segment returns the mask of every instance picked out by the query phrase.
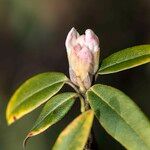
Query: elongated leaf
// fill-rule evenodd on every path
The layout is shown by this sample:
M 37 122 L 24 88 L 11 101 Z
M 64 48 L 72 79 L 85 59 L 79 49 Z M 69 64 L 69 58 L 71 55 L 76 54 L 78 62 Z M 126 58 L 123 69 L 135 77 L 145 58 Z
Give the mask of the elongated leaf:
M 49 127 L 56 123 L 57 122 L 62 119 L 69 110 L 74 103 L 74 99 L 77 97 L 77 94 L 72 92 L 68 92 L 60 94 L 59 94 L 53 97 L 47 102 L 42 111 L 34 126 L 31 130 L 29 134 L 28 133 L 28 137 L 34 136 L 38 134 L 39 134 L 44 131 Z
M 11 98 L 7 107 L 6 114 L 6 116 L 8 124 L 10 124 L 12 123 L 26 114 L 30 112 L 45 102 L 58 92 L 62 87 L 67 80 L 68 80 L 66 76 L 64 74 L 60 73 L 53 72 L 49 72 L 47 73 L 43 73 L 35 76 L 28 80 L 22 85 L 21 85 Z
M 62 132 L 59 136 L 53 148 L 53 150 L 83 150 L 84 146 L 86 143 L 89 135 L 93 120 L 94 114 L 93 116 L 93 111 L 90 110 L 85 112 L 79 116 L 68 125 Z
M 103 60 L 99 70 L 98 73 L 101 74 L 108 74 L 117 72 L 121 71 L 138 66 L 146 63 L 150 62 L 150 45 L 139 45 L 141 46 L 136 46 L 122 50 L 111 55 Z
M 89 102 L 91 107 L 94 111 L 96 116 L 101 124 L 109 134 L 117 140 L 125 147 L 130 150 L 149 150 L 150 148 L 150 123 L 149 121 L 144 115 L 134 102 L 127 96 L 122 92 L 116 89 L 109 86 L 98 84 L 99 85 L 95 85 L 88 90 L 87 94 L 87 98 Z

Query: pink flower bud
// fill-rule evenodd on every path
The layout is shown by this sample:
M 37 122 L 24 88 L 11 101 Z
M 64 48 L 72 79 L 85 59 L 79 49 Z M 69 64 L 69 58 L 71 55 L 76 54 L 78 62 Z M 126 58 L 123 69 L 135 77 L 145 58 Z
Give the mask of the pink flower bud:
M 99 62 L 99 55 L 100 51 L 99 44 L 99 40 L 98 38 L 92 30 L 88 29 L 85 31 L 85 35 L 79 35 L 75 28 L 72 28 L 68 34 L 66 41 L 66 46 L 69 63 L 69 68 L 70 78 L 72 82 L 78 86 L 82 92 L 85 92 L 91 85 L 93 76 L 96 72 L 98 70 Z

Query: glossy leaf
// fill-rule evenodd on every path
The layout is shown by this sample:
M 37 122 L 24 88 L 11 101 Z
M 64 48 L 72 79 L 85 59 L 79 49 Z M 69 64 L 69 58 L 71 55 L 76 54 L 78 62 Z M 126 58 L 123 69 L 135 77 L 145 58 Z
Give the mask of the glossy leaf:
M 109 86 L 98 84 L 96 85 L 95 85 L 89 89 L 86 95 L 91 107 L 94 111 L 97 118 L 106 131 L 113 137 L 118 141 L 125 147 L 130 150 L 149 150 L 150 148 L 150 123 L 149 121 L 144 115 L 135 103 L 127 96 L 122 92 L 116 89 Z
M 111 55 L 103 60 L 101 64 L 100 68 L 98 72 L 100 74 L 108 74 L 117 72 L 132 68 L 146 63 L 150 62 L 150 45 L 139 45 L 141 46 L 136 46 L 119 51 Z
M 35 76 L 28 80 L 22 85 L 19 87 L 10 100 L 6 111 L 6 116 L 8 124 L 10 124 L 12 123 L 26 114 L 30 112 L 45 102 L 58 92 L 62 87 L 67 80 L 68 80 L 66 76 L 64 74 L 60 73 L 53 72 L 49 72 L 47 73 L 43 73 Z
M 93 116 L 93 111 L 90 110 L 85 112 L 72 121 L 62 132 L 59 136 L 52 150 L 83 150 L 84 147 L 87 141 L 89 135 L 93 120 L 94 114 Z
M 67 92 L 65 93 L 59 94 L 53 97 L 47 102 L 42 111 L 34 126 L 31 130 L 27 137 L 27 138 L 39 134 L 44 131 L 49 127 L 51 126 L 63 118 L 68 111 L 69 111 L 71 107 L 74 103 L 75 100 L 74 100 L 77 96 L 77 94 L 72 92 Z

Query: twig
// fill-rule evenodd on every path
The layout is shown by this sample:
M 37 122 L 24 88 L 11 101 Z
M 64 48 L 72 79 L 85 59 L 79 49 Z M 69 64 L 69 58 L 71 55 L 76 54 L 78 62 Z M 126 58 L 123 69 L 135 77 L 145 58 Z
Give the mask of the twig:
M 67 82 L 65 83 L 69 85 L 78 93 L 80 101 L 81 101 L 81 111 L 82 113 L 90 109 L 90 107 L 88 101 L 87 102 L 85 94 L 81 93 L 80 90 L 75 86 L 77 85 L 74 85 L 70 80 Z M 84 148 L 84 150 L 93 150 L 91 148 L 93 140 L 94 139 L 93 136 L 92 132 L 90 132 L 87 143 L 86 144 Z

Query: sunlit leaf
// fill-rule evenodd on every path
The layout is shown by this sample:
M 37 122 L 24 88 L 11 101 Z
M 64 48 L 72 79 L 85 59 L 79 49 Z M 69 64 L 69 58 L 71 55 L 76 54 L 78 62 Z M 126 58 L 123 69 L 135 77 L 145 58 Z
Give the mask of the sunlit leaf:
M 12 123 L 26 114 L 30 112 L 45 102 L 58 92 L 62 87 L 67 80 L 68 80 L 66 76 L 64 74 L 60 73 L 53 72 L 49 72 L 47 73 L 43 73 L 35 76 L 28 80 L 22 85 L 21 85 L 13 95 L 8 104 L 6 112 L 6 116 L 8 124 L 10 124 Z
M 49 127 L 51 126 L 63 118 L 65 115 L 70 109 L 73 104 L 74 104 L 75 100 L 74 100 L 77 96 L 77 94 L 72 92 L 67 92 L 65 93 L 59 94 L 53 97 L 47 102 L 42 111 L 39 117 L 35 123 L 34 127 L 33 127 L 27 137 L 27 138 L 39 134 L 44 131 Z
M 108 133 L 118 141 L 125 147 L 130 150 L 149 150 L 150 148 L 150 123 L 149 121 L 134 102 L 127 96 L 122 92 L 116 89 L 109 86 L 98 84 L 90 88 L 87 93 L 87 98 L 89 102 L 91 107 L 94 111 L 96 116 L 101 124 Z
M 141 46 L 136 46 L 119 51 L 109 56 L 102 61 L 100 68 L 98 72 L 100 74 L 108 74 L 117 72 L 121 71 L 138 66 L 146 63 L 150 62 L 150 45 L 139 45 Z
M 83 150 L 84 147 L 87 141 L 89 135 L 93 120 L 94 114 L 93 116 L 93 111 L 90 110 L 85 112 L 79 116 L 68 125 L 62 132 L 59 136 L 52 150 Z

